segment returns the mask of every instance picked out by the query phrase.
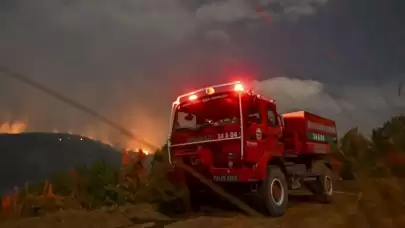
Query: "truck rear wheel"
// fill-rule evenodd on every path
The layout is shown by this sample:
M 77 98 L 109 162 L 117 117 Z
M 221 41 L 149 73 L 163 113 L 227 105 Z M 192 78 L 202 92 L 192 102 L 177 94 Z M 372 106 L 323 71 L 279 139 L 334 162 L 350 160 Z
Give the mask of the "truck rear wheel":
M 312 192 L 319 201 L 326 204 L 330 204 L 332 202 L 333 190 L 333 177 L 332 170 L 322 161 L 316 161 L 315 163 L 314 161 L 312 168 L 311 167 L 311 172 L 317 174 L 318 176 L 317 180 L 309 183 L 307 185 L 308 189 Z
M 266 208 L 269 215 L 274 217 L 283 216 L 287 208 L 288 202 L 288 188 L 285 176 L 279 167 L 275 166 L 269 166 L 269 167 L 266 179 L 263 183 L 261 193 L 264 199 Z

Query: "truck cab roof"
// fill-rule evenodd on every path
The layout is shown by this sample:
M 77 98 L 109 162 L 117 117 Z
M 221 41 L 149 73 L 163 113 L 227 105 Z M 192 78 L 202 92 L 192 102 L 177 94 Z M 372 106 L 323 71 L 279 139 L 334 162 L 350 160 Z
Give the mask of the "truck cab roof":
M 178 96 L 176 100 L 173 104 L 174 105 L 178 105 L 185 102 L 190 101 L 197 100 L 198 98 L 206 96 L 215 94 L 219 94 L 233 91 L 243 93 L 243 95 L 246 95 L 254 97 L 255 96 L 260 99 L 270 103 L 275 103 L 275 100 L 269 99 L 262 95 L 254 92 L 253 90 L 245 88 L 245 87 L 240 81 L 236 81 L 234 82 L 216 85 L 211 86 L 198 89 L 188 93 Z

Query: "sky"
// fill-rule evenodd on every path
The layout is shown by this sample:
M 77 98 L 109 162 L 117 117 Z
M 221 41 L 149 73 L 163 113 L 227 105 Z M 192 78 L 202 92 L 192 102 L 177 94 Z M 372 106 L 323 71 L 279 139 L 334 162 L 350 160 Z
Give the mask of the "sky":
M 302 109 L 336 120 L 341 132 L 356 125 L 366 133 L 392 116 L 405 112 L 405 2 L 401 0 L 175 0 L 35 0 L 1 0 L 0 5 L 0 65 L 23 74 L 87 106 L 155 144 L 162 144 L 166 137 L 171 103 L 179 95 L 201 87 L 240 79 L 251 82 L 256 90 L 277 100 L 280 113 Z M 130 143 L 111 128 L 51 97 L 4 75 L 0 75 L 0 127 L 7 130 L 13 122 L 21 129 L 21 122 L 26 124 L 25 131 L 65 131 L 100 138 L 105 141 Z M 402 80 L 404 85 L 403 94 L 397 93 Z

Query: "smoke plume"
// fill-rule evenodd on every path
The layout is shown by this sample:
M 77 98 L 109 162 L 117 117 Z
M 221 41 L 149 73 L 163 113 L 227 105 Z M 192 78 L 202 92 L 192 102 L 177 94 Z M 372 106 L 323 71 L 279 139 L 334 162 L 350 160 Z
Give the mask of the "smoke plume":
M 199 0 L 113 0 L 64 1 L 60 0 L 2 0 L 0 4 L 0 65 L 13 69 L 87 106 L 156 145 L 163 145 L 167 133 L 171 103 L 178 95 L 200 87 L 236 79 L 234 73 L 250 75 L 250 79 L 262 79 L 268 75 L 278 75 L 272 71 L 278 61 L 299 62 L 306 57 L 306 47 L 312 51 L 313 47 L 297 42 L 284 44 L 270 35 L 272 43 L 262 34 L 272 29 L 256 12 L 256 5 L 260 6 L 265 14 L 277 22 L 286 19 L 294 19 L 292 23 L 300 18 L 313 16 L 319 10 L 327 6 L 327 0 L 307 0 L 303 1 L 269 0 L 248 1 L 236 0 L 203 1 Z M 280 77 L 256 82 L 258 89 L 277 99 L 281 110 L 304 109 L 335 118 L 343 128 L 357 124 L 374 126 L 387 116 L 403 107 L 403 101 L 390 95 L 393 85 L 389 82 L 381 86 L 368 85 L 361 86 L 346 84 L 337 86 L 328 84 L 328 77 L 324 82 Z M 98 139 L 111 144 L 119 144 L 129 147 L 141 146 L 123 136 L 108 126 L 81 112 L 35 89 L 0 74 L 0 121 L 2 132 L 37 131 L 48 131 L 70 132 Z M 289 49 L 286 53 L 294 53 L 294 59 L 276 51 Z M 269 58 L 275 60 L 273 66 L 263 62 Z M 296 50 L 297 44 L 301 44 L 302 50 Z M 268 56 L 262 55 L 263 50 L 267 50 Z M 16 120 L 24 124 L 16 125 Z M 305 53 L 300 56 L 296 53 Z
M 398 96 L 398 84 L 392 83 L 380 84 L 347 85 L 325 84 L 315 80 L 306 80 L 284 77 L 277 77 L 272 79 L 261 81 L 257 81 L 253 83 L 255 89 L 259 92 L 271 98 L 276 100 L 278 108 L 280 112 L 287 112 L 303 110 L 318 114 L 336 121 L 340 135 L 352 127 L 358 126 L 364 133 L 369 134 L 372 128 L 379 126 L 393 115 L 401 115 L 405 110 L 405 97 Z

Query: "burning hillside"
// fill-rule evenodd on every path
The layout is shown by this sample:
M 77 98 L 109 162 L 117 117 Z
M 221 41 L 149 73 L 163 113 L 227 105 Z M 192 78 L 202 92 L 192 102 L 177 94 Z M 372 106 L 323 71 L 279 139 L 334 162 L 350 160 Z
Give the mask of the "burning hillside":
M 129 138 L 119 133 L 115 132 L 107 126 L 101 126 L 96 124 L 83 127 L 83 129 L 73 130 L 69 129 L 67 130 L 63 130 L 55 128 L 48 132 L 58 133 L 67 133 L 73 135 L 79 135 L 85 138 L 91 139 L 97 141 L 99 141 L 112 147 L 117 148 L 128 151 L 137 151 L 141 148 L 145 154 L 149 154 L 153 153 L 153 149 L 145 147 L 135 140 Z M 38 130 L 33 127 L 31 127 L 28 121 L 20 121 L 12 121 L 8 122 L 0 123 L 0 134 L 18 134 L 28 132 L 47 132 L 49 131 L 43 130 Z M 157 140 L 148 140 L 152 137 L 148 137 L 147 141 L 157 142 Z M 59 140 L 62 141 L 62 139 Z
M 25 122 L 21 121 L 13 121 L 15 122 L 1 123 L 0 124 L 0 134 L 16 134 L 24 132 L 26 129 L 27 125 Z

